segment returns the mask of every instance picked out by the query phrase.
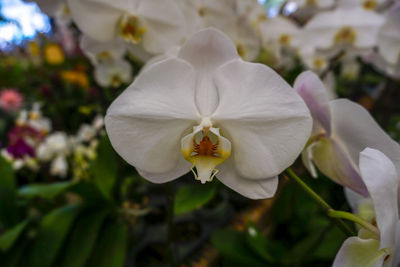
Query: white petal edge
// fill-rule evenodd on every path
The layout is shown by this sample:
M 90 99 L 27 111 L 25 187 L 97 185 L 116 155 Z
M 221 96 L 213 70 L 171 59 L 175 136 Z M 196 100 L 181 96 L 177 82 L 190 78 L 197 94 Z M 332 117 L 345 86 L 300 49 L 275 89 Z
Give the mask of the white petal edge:
M 366 185 L 373 202 L 376 215 L 376 219 L 380 233 L 380 248 L 393 248 L 396 242 L 396 228 L 399 221 L 398 206 L 398 190 L 399 180 L 395 167 L 389 158 L 379 151 L 371 148 L 367 148 L 360 153 L 360 169 L 363 181 Z

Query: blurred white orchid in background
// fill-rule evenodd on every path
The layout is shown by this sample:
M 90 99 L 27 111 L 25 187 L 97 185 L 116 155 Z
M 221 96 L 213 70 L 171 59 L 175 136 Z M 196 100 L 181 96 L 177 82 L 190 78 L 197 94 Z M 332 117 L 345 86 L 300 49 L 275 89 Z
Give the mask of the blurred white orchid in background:
M 191 166 L 196 178 L 202 182 L 211 181 L 215 175 L 227 186 L 249 198 L 265 198 L 273 196 L 277 187 L 279 173 L 292 164 L 303 148 L 311 130 L 311 119 L 305 104 L 292 88 L 276 73 L 264 65 L 244 62 L 239 57 L 232 41 L 223 33 L 215 29 L 209 28 L 196 33 L 186 41 L 176 58 L 167 59 L 153 64 L 138 76 L 132 85 L 127 88 L 112 104 L 107 112 L 105 120 L 106 129 L 113 147 L 127 162 L 136 167 L 142 176 L 155 183 L 167 182 L 177 178 L 188 172 Z
M 370 51 L 377 43 L 377 36 L 380 28 L 384 22 L 384 18 L 379 14 L 372 11 L 368 11 L 350 1 L 341 1 L 341 3 L 335 10 L 321 12 L 316 15 L 304 26 L 302 33 L 303 43 L 316 49 L 325 51 L 329 51 L 334 54 L 343 51 L 357 54 L 361 54 Z
M 376 216 L 376 223 L 379 230 L 379 237 L 366 230 L 360 229 L 358 237 L 351 237 L 345 240 L 337 255 L 332 267 L 357 267 L 372 266 L 397 267 L 400 263 L 400 225 L 398 201 L 399 176 L 393 163 L 390 159 L 381 152 L 372 148 L 367 148 L 360 153 L 359 166 L 362 179 L 366 186 L 372 201 Z
M 44 161 L 51 161 L 50 168 L 50 174 L 55 175 L 65 178 L 67 174 L 68 169 L 68 165 L 66 157 L 71 151 L 71 143 L 70 143 L 67 135 L 63 132 L 56 132 L 47 136 L 45 140 L 41 143 L 37 149 L 36 153 L 39 160 Z
M 378 49 L 378 54 L 372 59 L 372 63 L 375 63 L 376 66 L 381 69 L 390 76 L 392 76 L 395 78 L 400 79 L 400 3 L 396 3 L 387 13 L 385 16 L 385 23 L 381 28 L 378 35 L 378 41 L 377 45 Z
M 80 42 L 80 47 L 85 54 L 93 65 L 98 65 L 96 64 L 111 62 L 115 60 L 121 60 L 124 56 L 127 51 L 127 45 L 121 38 L 117 38 L 109 42 L 99 42 L 90 38 L 90 37 L 86 35 L 82 35 Z
M 121 59 L 113 61 L 102 63 L 95 66 L 94 75 L 96 82 L 100 85 L 104 87 L 118 87 L 124 84 L 129 83 L 132 79 L 132 66 L 125 60 Z
M 182 40 L 184 36 L 184 18 L 181 11 L 176 3 L 172 0 L 122 0 L 118 1 L 108 0 L 68 0 L 72 16 L 75 22 L 82 31 L 92 39 L 102 42 L 108 42 L 113 40 L 119 36 L 129 43 L 137 44 L 140 43 L 146 51 L 154 54 L 165 52 L 172 45 L 179 44 Z
M 311 70 L 303 73 L 296 79 L 294 87 L 303 98 L 309 108 L 314 121 L 313 128 L 313 132 L 309 143 L 302 156 L 304 164 L 313 176 L 318 177 L 314 165 L 315 164 L 322 173 L 341 185 L 346 186 L 358 193 L 367 196 L 368 192 L 361 178 L 360 171 L 358 168 L 359 153 L 367 147 L 378 149 L 386 154 L 394 163 L 400 174 L 400 145 L 391 139 L 380 127 L 368 112 L 361 106 L 346 99 L 336 99 L 330 101 L 325 88 L 321 80 Z

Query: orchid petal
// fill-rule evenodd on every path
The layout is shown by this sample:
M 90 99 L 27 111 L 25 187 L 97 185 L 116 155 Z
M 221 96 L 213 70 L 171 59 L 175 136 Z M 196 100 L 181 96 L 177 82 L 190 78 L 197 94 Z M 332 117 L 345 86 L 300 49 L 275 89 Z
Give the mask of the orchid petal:
M 334 181 L 342 185 L 350 188 L 363 196 L 368 196 L 367 188 L 365 186 L 362 180 L 357 166 L 348 153 L 342 144 L 335 139 L 326 139 L 324 138 L 315 143 L 312 149 L 313 156 L 313 160 L 318 169 L 325 175 Z
M 393 248 L 396 242 L 396 225 L 399 221 L 398 208 L 398 189 L 399 179 L 395 167 L 389 158 L 379 151 L 371 148 L 367 148 L 360 153 L 360 169 L 363 180 L 367 187 L 370 195 L 373 201 L 376 217 L 377 224 L 380 231 L 380 248 Z
M 368 111 L 358 104 L 345 99 L 331 100 L 330 105 L 332 117 L 332 132 L 335 137 L 342 142 L 348 152 L 354 163 L 358 166 L 359 158 L 359 153 L 367 147 L 379 150 L 387 156 L 395 164 L 398 173 L 400 173 L 400 145 L 391 139 L 389 135 L 378 125 Z
M 148 180 L 154 183 L 163 183 L 171 181 L 186 174 L 190 169 L 191 168 L 191 164 L 182 157 L 179 157 L 178 162 L 176 166 L 173 170 L 163 173 L 155 173 L 147 172 L 143 170 L 137 168 L 138 173 L 143 177 Z
M 105 120 L 106 129 L 110 137 L 111 142 L 115 150 L 128 162 L 144 172 L 158 174 L 173 171 L 182 156 L 180 150 L 180 140 L 199 118 L 194 101 L 194 91 L 195 77 L 193 69 L 186 62 L 176 59 L 170 59 L 153 65 L 139 76 L 113 103 L 108 110 Z
M 139 16 L 143 19 L 143 23 L 146 28 L 146 32 L 143 38 L 143 47 L 149 52 L 154 54 L 166 52 L 169 47 L 180 44 L 185 34 L 183 25 L 184 23 L 184 18 L 182 13 L 176 3 L 170 0 L 146 0 L 140 2 L 137 11 Z
M 314 163 L 313 164 L 312 148 L 314 144 L 312 144 L 305 148 L 301 155 L 302 161 L 305 167 L 310 173 L 313 178 L 317 178 L 318 176 Z
M 269 178 L 257 180 L 253 180 L 242 176 L 236 169 L 234 165 L 235 164 L 232 159 L 228 159 L 224 164 L 220 165 L 219 170 L 217 177 L 221 182 L 233 190 L 248 198 L 253 199 L 264 199 L 273 197 L 277 189 L 278 183 L 279 180 L 277 176 Z
M 184 44 L 179 52 L 178 57 L 183 59 L 190 63 L 195 69 L 197 73 L 196 92 L 196 104 L 201 114 L 208 117 L 217 107 L 219 99 L 217 90 L 212 82 L 212 73 L 214 73 L 216 69 L 226 62 L 239 58 L 236 48 L 231 40 L 225 34 L 218 30 L 211 28 L 207 28 L 207 29 L 200 31 L 189 38 Z
M 223 66 L 216 71 L 214 78 L 220 97 L 220 103 L 212 117 L 215 121 L 216 127 L 221 128 L 221 133 L 232 142 L 232 152 L 237 169 L 241 176 L 252 179 L 262 179 L 276 176 L 293 163 L 303 148 L 310 135 L 312 122 L 309 112 L 305 104 L 298 94 L 278 75 L 271 69 L 261 64 L 247 63 L 240 60 L 235 60 Z
M 362 239 L 358 237 L 351 237 L 346 239 L 335 258 L 333 265 L 333 267 L 381 267 L 383 263 L 384 259 L 387 254 L 384 250 L 379 250 L 379 241 L 372 239 Z
M 117 24 L 122 14 L 120 10 L 106 5 L 107 4 L 86 0 L 68 0 L 68 5 L 75 23 L 77 24 L 80 30 L 93 39 L 102 42 L 106 42 L 111 41 L 116 37 Z
M 396 3 L 391 10 L 388 12 L 385 23 L 380 30 L 378 37 L 378 46 L 379 52 L 386 61 L 394 65 L 400 61 L 400 3 Z
M 310 71 L 306 71 L 299 75 L 294 83 L 294 87 L 303 99 L 309 108 L 310 112 L 314 119 L 314 123 L 319 123 L 325 130 L 328 136 L 330 135 L 331 131 L 331 117 L 329 103 L 329 98 L 323 82 L 319 79 L 317 75 Z

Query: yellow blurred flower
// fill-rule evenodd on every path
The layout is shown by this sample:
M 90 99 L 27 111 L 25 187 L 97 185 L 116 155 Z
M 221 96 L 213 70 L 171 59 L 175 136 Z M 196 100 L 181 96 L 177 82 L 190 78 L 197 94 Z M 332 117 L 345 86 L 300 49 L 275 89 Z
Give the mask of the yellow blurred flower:
M 85 88 L 85 89 L 89 87 L 89 83 L 88 78 L 85 72 L 82 71 L 72 70 L 61 71 L 61 77 L 64 81 L 69 82 L 69 83 L 78 85 L 83 88 Z
M 54 43 L 52 44 L 47 44 L 44 49 L 44 56 L 47 63 L 53 65 L 58 65 L 63 63 L 65 59 L 64 53 L 59 45 Z

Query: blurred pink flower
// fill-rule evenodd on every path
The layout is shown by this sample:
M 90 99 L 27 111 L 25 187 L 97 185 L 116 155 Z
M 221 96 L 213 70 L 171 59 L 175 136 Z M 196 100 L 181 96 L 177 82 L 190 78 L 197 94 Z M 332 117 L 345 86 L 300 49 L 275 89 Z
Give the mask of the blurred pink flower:
M 0 92 L 0 107 L 7 111 L 14 111 L 18 110 L 21 106 L 23 101 L 23 97 L 17 90 L 13 89 L 5 89 Z

